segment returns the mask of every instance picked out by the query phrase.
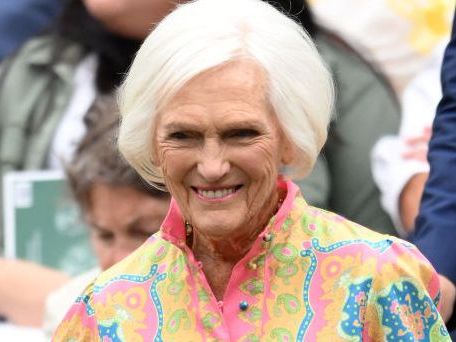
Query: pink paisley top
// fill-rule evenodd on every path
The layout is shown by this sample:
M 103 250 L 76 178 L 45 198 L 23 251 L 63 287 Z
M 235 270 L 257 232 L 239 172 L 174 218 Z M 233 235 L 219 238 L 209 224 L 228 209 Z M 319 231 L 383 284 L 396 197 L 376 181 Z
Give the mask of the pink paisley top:
M 187 246 L 183 220 L 178 207 L 174 201 L 160 231 L 131 255 L 99 276 L 76 301 L 55 333 L 54 341 L 326 341 L 451 341 L 436 307 L 439 295 L 439 284 L 437 275 L 429 263 L 413 245 L 398 239 L 373 232 L 330 212 L 308 206 L 293 183 L 283 181 L 278 185 L 287 189 L 287 195 L 280 209 L 265 228 L 246 256 L 234 268 L 222 302 L 216 300 L 201 269 L 201 265 Z

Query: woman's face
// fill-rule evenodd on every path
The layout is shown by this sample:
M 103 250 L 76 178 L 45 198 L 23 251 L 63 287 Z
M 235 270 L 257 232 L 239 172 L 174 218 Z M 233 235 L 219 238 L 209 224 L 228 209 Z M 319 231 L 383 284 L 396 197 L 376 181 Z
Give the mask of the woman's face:
M 274 200 L 278 171 L 287 146 L 283 140 L 280 128 L 272 109 L 267 100 L 265 73 L 257 65 L 249 61 L 236 61 L 202 73 L 184 86 L 157 117 L 154 141 L 155 150 L 152 157 L 162 169 L 168 189 L 177 201 L 184 216 L 198 231 L 213 238 L 234 237 L 238 234 L 242 236 L 242 227 L 260 225 L 266 223 L 276 205 Z
M 179 0 L 82 0 L 90 13 L 104 24 L 109 29 L 114 32 L 123 36 L 138 39 L 144 39 L 153 27 L 175 8 L 178 3 L 183 2 Z
M 105 270 L 138 248 L 146 239 L 157 231 L 165 217 L 169 204 L 169 198 L 156 198 L 127 186 L 111 186 L 99 183 L 94 185 L 90 193 L 89 206 L 86 216 L 90 229 L 91 241 L 101 269 Z

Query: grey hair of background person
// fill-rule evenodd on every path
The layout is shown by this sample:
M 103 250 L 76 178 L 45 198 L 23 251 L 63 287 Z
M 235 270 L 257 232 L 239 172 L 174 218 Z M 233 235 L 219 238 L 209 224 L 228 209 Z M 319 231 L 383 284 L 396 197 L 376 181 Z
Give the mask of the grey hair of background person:
M 169 194 L 159 190 L 143 180 L 138 174 L 125 160 L 118 151 L 116 140 L 118 135 L 119 119 L 118 109 L 116 99 L 114 95 L 104 95 L 98 97 L 84 119 L 87 130 L 85 135 L 79 144 L 73 159 L 66 167 L 66 171 L 72 193 L 83 210 L 90 208 L 90 194 L 95 184 L 102 184 L 110 186 L 125 186 L 157 198 L 168 198 Z
M 295 147 L 294 159 L 289 167 L 290 175 L 296 178 L 304 176 L 311 170 L 320 151 L 326 140 L 334 99 L 334 88 L 331 76 L 309 36 L 300 25 L 267 3 L 259 0 L 198 0 L 181 5 L 164 19 L 149 35 L 141 47 L 119 91 L 119 107 L 122 118 L 118 142 L 120 151 L 141 176 L 149 182 L 163 182 L 163 177 L 152 156 L 155 119 L 162 109 L 182 87 L 194 77 L 207 70 L 235 60 L 248 59 L 255 61 L 264 71 L 268 80 L 268 97 L 286 136 Z

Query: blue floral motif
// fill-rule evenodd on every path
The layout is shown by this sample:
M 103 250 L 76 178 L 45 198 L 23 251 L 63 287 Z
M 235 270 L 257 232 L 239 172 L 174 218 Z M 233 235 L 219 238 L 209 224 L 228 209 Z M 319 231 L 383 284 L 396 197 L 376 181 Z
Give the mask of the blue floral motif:
M 347 335 L 351 337 L 362 337 L 363 328 L 368 297 L 372 283 L 372 277 L 360 283 L 351 284 L 348 289 L 348 297 L 343 308 L 343 311 L 348 317 L 341 322 L 341 330 Z
M 414 284 L 409 281 L 404 281 L 399 284 L 394 284 L 385 296 L 379 295 L 376 302 L 381 306 L 383 314 L 382 317 L 382 325 L 386 327 L 385 332 L 390 332 L 386 334 L 387 341 L 396 341 L 400 340 L 409 341 L 430 341 L 430 331 L 433 326 L 438 320 L 438 313 L 431 299 L 425 296 L 419 297 L 419 292 Z
M 120 342 L 122 341 L 119 337 L 117 333 L 118 327 L 118 322 L 117 324 L 116 322 L 109 326 L 102 325 L 98 325 L 98 329 L 99 335 L 101 341 L 112 342 Z

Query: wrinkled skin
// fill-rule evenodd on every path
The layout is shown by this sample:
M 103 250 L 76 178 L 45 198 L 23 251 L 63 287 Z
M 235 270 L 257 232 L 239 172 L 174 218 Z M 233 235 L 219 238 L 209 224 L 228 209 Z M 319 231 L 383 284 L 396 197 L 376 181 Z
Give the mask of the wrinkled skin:
M 279 196 L 276 189 L 276 183 L 280 166 L 292 160 L 292 148 L 284 137 L 274 113 L 267 99 L 267 82 L 263 71 L 252 61 L 243 60 L 228 63 L 200 74 L 180 90 L 158 116 L 155 127 L 153 160 L 162 169 L 167 187 L 178 203 L 184 217 L 194 228 L 192 248 L 197 258 L 203 261 L 203 268 L 216 296 L 221 297 L 234 264 L 244 255 L 277 208 Z M 212 198 L 216 193 L 219 189 L 218 198 Z
M 101 269 L 105 270 L 128 255 L 141 245 L 146 239 L 157 231 L 165 217 L 169 206 L 169 198 L 156 198 L 127 186 L 110 186 L 98 183 L 92 187 L 90 194 L 90 204 L 85 216 L 90 226 L 91 241 Z

